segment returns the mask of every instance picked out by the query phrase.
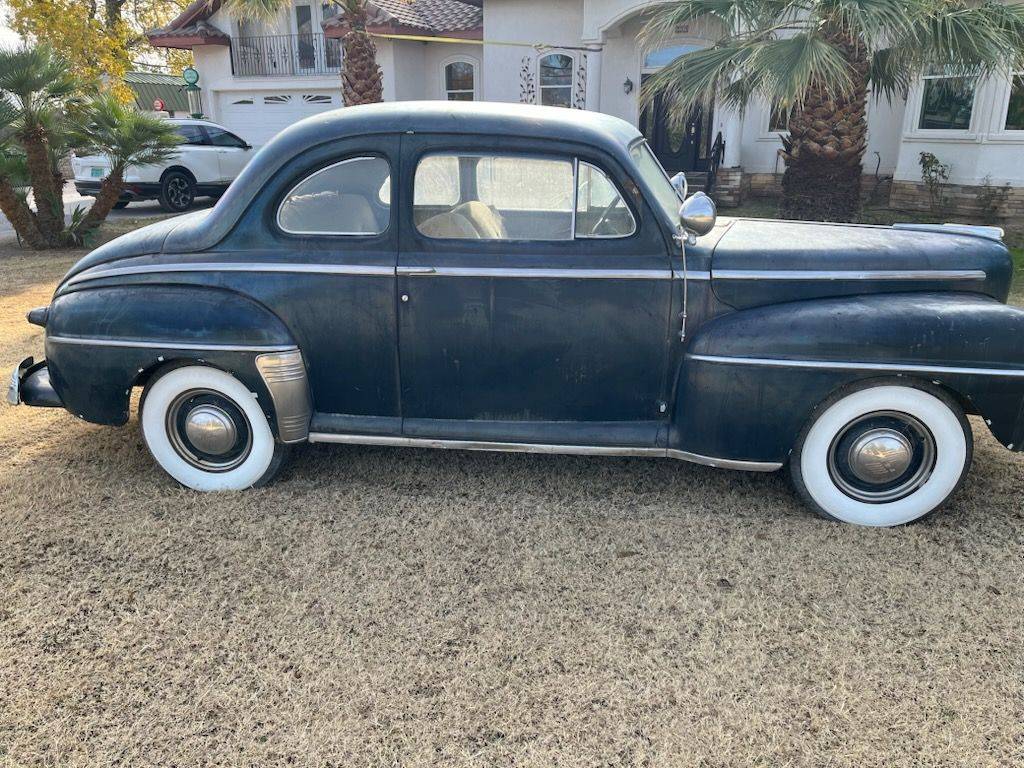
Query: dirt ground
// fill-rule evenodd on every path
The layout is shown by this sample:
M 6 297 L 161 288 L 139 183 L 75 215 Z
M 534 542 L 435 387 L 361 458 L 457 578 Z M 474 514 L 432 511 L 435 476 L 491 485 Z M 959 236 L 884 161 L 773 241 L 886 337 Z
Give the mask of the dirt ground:
M 1024 763 L 1024 456 L 1005 452 L 978 423 L 974 473 L 948 508 L 925 523 L 896 530 L 865 530 L 821 521 L 800 507 L 781 476 L 732 473 L 670 461 L 316 446 L 299 447 L 281 479 L 269 488 L 238 494 L 200 495 L 179 488 L 152 465 L 134 420 L 125 429 L 96 428 L 57 410 L 0 407 L 0 766 L 277 766 L 1005 766 Z M 7 371 L 24 355 L 41 353 L 41 333 L 23 321 L 23 311 L 45 302 L 71 256 L 13 255 L 0 256 L 0 370 Z

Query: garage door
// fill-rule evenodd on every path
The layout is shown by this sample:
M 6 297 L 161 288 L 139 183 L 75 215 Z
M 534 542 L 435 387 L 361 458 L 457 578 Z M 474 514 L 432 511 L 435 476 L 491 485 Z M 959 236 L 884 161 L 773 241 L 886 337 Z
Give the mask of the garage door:
M 292 90 L 286 91 L 242 92 L 222 92 L 218 94 L 216 120 L 227 128 L 255 146 L 262 146 L 281 130 L 304 118 L 341 106 L 340 87 L 337 92 Z

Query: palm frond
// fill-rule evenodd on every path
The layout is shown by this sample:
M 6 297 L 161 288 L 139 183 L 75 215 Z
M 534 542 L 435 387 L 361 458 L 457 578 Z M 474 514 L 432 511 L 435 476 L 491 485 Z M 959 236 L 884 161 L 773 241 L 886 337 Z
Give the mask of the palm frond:
M 122 169 L 130 165 L 140 166 L 161 163 L 174 156 L 181 139 L 168 121 L 139 112 L 133 107 L 123 103 L 110 93 L 104 93 L 96 96 L 87 104 L 81 126 L 73 138 L 80 145 L 90 147 L 109 158 L 113 169 Z
M 250 19 L 258 21 L 270 21 L 276 19 L 282 9 L 291 7 L 291 0 L 227 0 L 222 7 L 232 16 L 239 19 Z

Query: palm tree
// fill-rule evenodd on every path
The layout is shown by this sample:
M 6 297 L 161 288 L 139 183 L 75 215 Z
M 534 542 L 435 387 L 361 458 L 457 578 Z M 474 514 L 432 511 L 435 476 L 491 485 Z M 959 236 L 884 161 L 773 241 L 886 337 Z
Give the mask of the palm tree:
M 862 161 L 867 139 L 866 106 L 869 91 L 876 98 L 905 98 L 912 83 L 927 70 L 939 70 L 958 77 L 977 78 L 1018 70 L 1024 63 L 1024 7 L 986 0 L 978 4 L 964 0 L 675 0 L 655 13 L 644 30 L 644 44 L 652 45 L 672 37 L 679 25 L 705 17 L 723 31 L 714 46 L 680 56 L 647 82 L 642 97 L 647 101 L 659 92 L 670 105 L 673 119 L 682 120 L 696 106 L 710 107 L 713 102 L 743 111 L 753 99 L 789 111 L 788 134 L 783 140 L 784 174 L 781 213 L 786 218 L 849 221 L 859 208 Z
M 102 183 L 94 203 L 86 215 L 70 228 L 78 239 L 84 238 L 104 221 L 118 200 L 124 186 L 124 172 L 128 166 L 141 166 L 161 163 L 173 157 L 180 140 L 172 125 L 164 120 L 144 114 L 120 101 L 114 94 L 108 92 L 97 95 L 84 106 L 79 127 L 74 131 L 74 139 L 78 144 L 107 157 L 110 163 L 110 171 Z
M 347 106 L 380 102 L 382 98 L 382 75 L 376 59 L 376 47 L 366 29 L 368 16 L 366 0 L 332 0 L 341 8 L 345 31 L 342 41 L 343 54 L 341 68 L 343 103 Z M 291 7 L 291 0 L 229 0 L 226 7 L 235 17 L 266 21 L 274 19 L 283 8 Z
M 4 212 L 15 227 L 17 219 L 25 223 L 25 239 L 35 248 L 61 244 L 64 229 L 63 180 L 55 164 L 51 145 L 61 141 L 54 136 L 54 128 L 61 122 L 61 116 L 72 108 L 82 85 L 66 61 L 46 46 L 0 49 L 0 124 L 7 144 L 16 143 L 24 156 L 25 166 L 36 207 L 34 214 L 25 204 L 15 205 L 9 196 L 15 186 L 0 177 L 0 186 L 6 182 L 8 189 L 0 192 L 0 207 L 13 204 L 14 208 L 9 214 L 5 207 Z
M 77 245 L 104 220 L 121 192 L 125 167 L 160 162 L 172 154 L 179 139 L 169 123 L 141 114 L 121 103 L 111 92 L 84 97 L 93 86 L 74 77 L 67 62 L 46 46 L 0 49 L 0 208 L 23 240 L 36 249 Z M 64 181 L 58 166 L 73 150 L 85 146 L 110 158 L 112 171 L 104 181 L 94 204 L 84 216 L 77 212 L 70 226 L 65 225 L 63 194 Z M 30 189 L 36 203 L 34 212 L 26 198 Z

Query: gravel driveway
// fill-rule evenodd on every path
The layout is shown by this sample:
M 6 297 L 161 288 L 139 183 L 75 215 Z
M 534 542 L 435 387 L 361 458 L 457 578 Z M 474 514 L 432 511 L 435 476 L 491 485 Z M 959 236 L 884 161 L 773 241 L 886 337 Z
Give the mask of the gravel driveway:
M 1024 457 L 1001 450 L 978 423 L 975 472 L 950 507 L 925 523 L 897 530 L 857 529 L 820 521 L 797 504 L 782 476 L 746 475 L 663 460 L 484 454 L 403 449 L 303 446 L 276 485 L 242 494 L 201 495 L 181 489 L 154 468 L 134 421 L 119 431 L 78 422 L 63 411 L 0 407 L 0 766 L 283 765 L 308 766 L 1004 766 L 1024 762 Z M 41 353 L 41 334 L 22 320 L 24 310 L 45 302 L 70 256 L 0 256 L 0 363 L 5 372 L 23 355 Z

